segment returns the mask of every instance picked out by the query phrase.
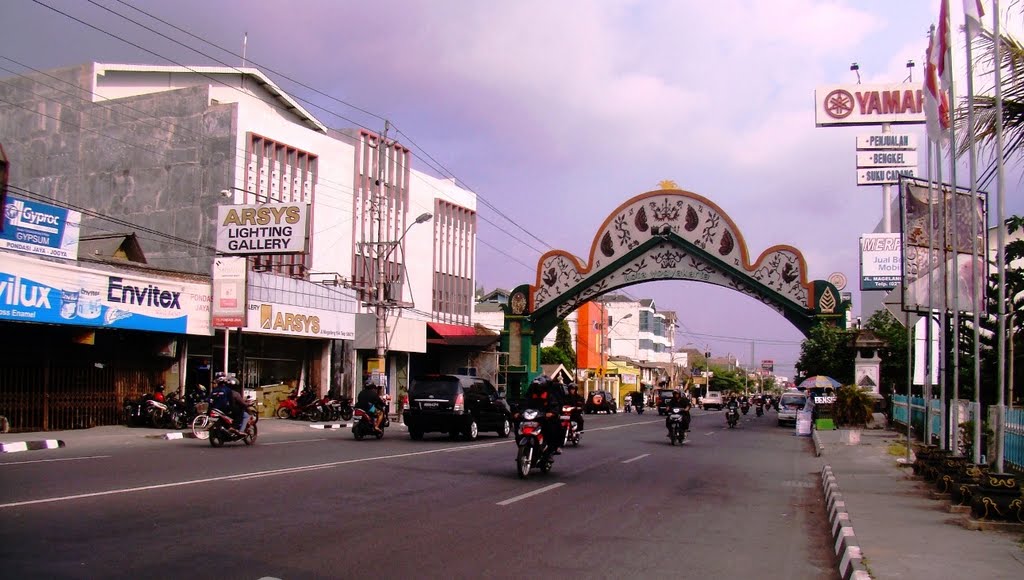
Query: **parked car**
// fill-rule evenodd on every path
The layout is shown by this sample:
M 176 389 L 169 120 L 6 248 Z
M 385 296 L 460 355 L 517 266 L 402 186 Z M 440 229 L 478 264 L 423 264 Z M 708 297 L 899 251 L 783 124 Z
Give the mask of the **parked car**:
M 701 401 L 703 410 L 708 410 L 712 408 L 716 410 L 720 410 L 723 408 L 724 404 L 723 398 L 721 392 L 717 391 L 708 391 Z
M 786 423 L 796 423 L 798 412 L 803 410 L 807 402 L 807 397 L 804 393 L 796 391 L 797 392 L 785 392 L 781 397 L 778 407 L 778 423 L 780 426 Z
M 668 413 L 668 403 L 672 398 L 676 391 L 671 389 L 659 389 L 656 393 L 656 401 L 657 411 L 659 415 L 664 415 Z
M 588 414 L 592 414 L 604 411 L 608 413 L 617 413 L 617 406 L 614 397 L 609 393 L 605 391 L 593 391 L 588 394 L 587 402 L 584 407 L 584 412 Z
M 403 412 L 403 419 L 412 440 L 420 440 L 428 432 L 446 433 L 453 438 L 461 436 L 468 440 L 475 440 L 481 431 L 496 432 L 499 437 L 508 437 L 512 430 L 511 412 L 508 404 L 488 380 L 476 376 L 443 374 L 425 376 L 413 379 L 408 390 L 408 406 Z

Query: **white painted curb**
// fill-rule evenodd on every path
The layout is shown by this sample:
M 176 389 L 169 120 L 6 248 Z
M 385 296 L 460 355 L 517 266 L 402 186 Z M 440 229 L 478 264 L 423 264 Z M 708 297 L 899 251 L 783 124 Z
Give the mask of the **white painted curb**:
M 845 580 L 855 579 L 860 580 L 867 580 L 871 578 L 863 562 L 863 553 L 859 545 L 842 495 L 839 491 L 838 483 L 830 465 L 824 465 L 821 474 L 826 507 L 828 511 L 835 555 L 840 558 L 838 566 L 839 576 Z
M 48 439 L 46 440 L 23 441 L 19 442 L 0 443 L 0 452 L 4 453 L 54 449 L 65 447 L 65 442 L 61 440 Z

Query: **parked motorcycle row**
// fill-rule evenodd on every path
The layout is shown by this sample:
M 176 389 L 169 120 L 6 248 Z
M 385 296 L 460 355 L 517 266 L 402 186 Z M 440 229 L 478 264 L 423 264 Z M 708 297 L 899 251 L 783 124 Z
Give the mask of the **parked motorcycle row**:
M 321 399 L 312 390 L 305 388 L 300 395 L 294 389 L 286 400 L 282 400 L 275 414 L 278 418 L 299 420 L 315 422 L 321 421 L 350 420 L 353 416 L 352 398 L 346 396 L 334 397 L 329 394 Z
M 171 393 L 161 400 L 153 393 L 147 393 L 136 401 L 126 398 L 123 404 L 123 413 L 125 424 L 130 427 L 150 427 L 168 429 L 181 429 L 192 422 L 199 413 L 195 406 L 206 401 L 206 388 L 201 384 L 185 397 L 181 397 L 177 391 Z M 162 392 L 161 388 L 156 392 Z

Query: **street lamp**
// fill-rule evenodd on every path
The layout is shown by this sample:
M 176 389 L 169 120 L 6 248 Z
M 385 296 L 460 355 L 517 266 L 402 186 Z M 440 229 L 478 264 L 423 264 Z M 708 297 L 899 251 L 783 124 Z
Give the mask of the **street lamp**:
M 412 223 L 407 226 L 400 237 L 395 242 L 379 242 L 377 252 L 376 302 L 376 348 L 377 358 L 383 361 L 386 355 L 386 319 L 388 308 L 386 297 L 385 272 L 385 264 L 396 248 L 400 246 L 409 231 L 416 225 L 421 224 L 432 219 L 432 213 L 424 212 L 417 217 Z M 382 246 L 389 246 L 385 253 Z
M 632 317 L 633 313 L 627 313 L 607 328 L 607 332 L 602 337 L 602 373 L 606 369 L 608 360 L 609 352 L 611 344 L 611 334 L 616 326 L 623 321 Z M 606 317 L 601 327 L 607 327 Z

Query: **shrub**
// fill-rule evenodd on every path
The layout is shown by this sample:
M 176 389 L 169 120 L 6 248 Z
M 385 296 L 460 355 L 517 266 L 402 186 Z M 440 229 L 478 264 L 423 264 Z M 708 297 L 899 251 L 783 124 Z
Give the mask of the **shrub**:
M 834 418 L 837 425 L 860 427 L 865 426 L 871 417 L 873 401 L 869 395 L 870 391 L 855 385 L 847 385 L 839 388 L 836 392 L 836 400 L 834 406 Z

